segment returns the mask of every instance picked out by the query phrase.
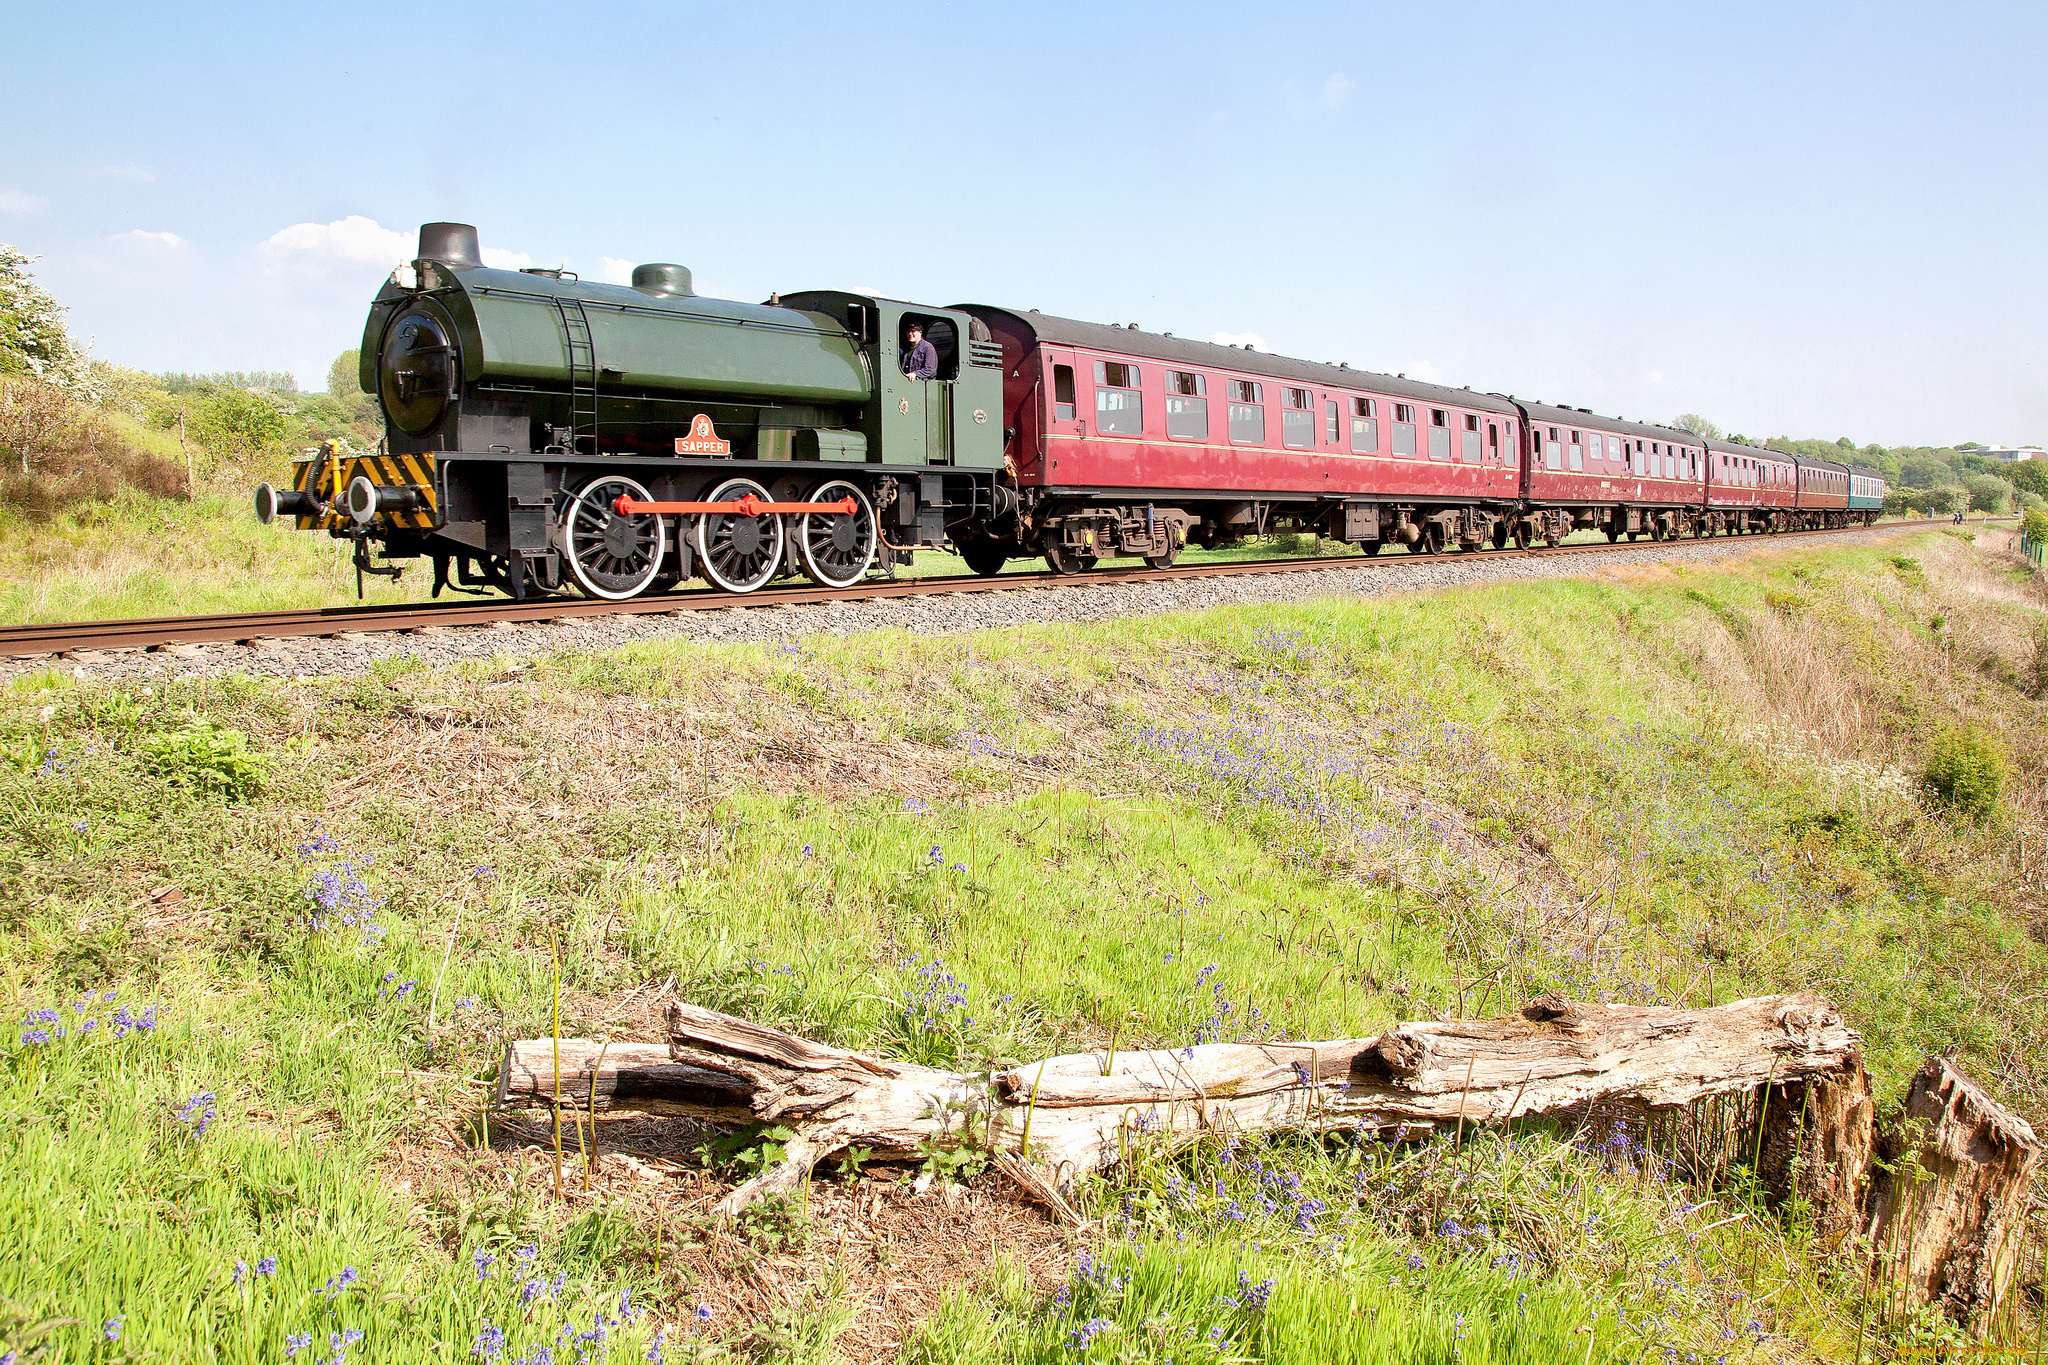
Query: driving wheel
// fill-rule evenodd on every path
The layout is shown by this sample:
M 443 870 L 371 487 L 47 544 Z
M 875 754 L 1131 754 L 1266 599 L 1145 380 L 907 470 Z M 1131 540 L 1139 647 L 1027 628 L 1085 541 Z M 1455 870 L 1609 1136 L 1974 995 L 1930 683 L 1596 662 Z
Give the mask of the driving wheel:
M 796 518 L 796 552 L 801 568 L 810 579 L 823 587 L 844 588 L 858 583 L 865 576 L 876 555 L 879 536 L 872 504 L 860 488 L 846 480 L 832 480 L 815 489 L 809 500 L 814 503 L 842 504 L 850 500 L 856 510 L 807 512 Z
M 729 592 L 744 593 L 756 590 L 775 576 L 783 556 L 786 535 L 781 517 L 771 513 L 748 516 L 740 512 L 699 514 L 697 521 L 697 543 L 703 576 L 714 585 Z M 715 502 L 736 502 L 750 494 L 762 504 L 771 501 L 766 490 L 754 481 L 738 477 L 719 485 L 704 501 Z
M 559 540 L 577 584 L 590 596 L 608 600 L 628 599 L 644 591 L 658 574 L 667 549 L 665 523 L 659 513 L 621 514 L 614 506 L 622 496 L 641 502 L 654 501 L 647 489 L 631 478 L 609 474 L 585 486 L 567 506 L 560 521 Z

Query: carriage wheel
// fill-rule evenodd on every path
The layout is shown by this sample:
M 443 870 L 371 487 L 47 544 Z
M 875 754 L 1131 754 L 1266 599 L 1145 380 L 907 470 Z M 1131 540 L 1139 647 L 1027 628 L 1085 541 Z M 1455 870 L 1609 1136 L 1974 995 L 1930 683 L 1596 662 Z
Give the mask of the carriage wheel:
M 999 575 L 1003 570 L 1009 556 L 1002 542 L 992 539 L 977 539 L 958 546 L 961 557 L 973 572 L 983 577 Z
M 1611 543 L 1617 542 L 1621 533 L 1615 529 L 1609 528 L 1606 532 L 1608 538 Z
M 1515 523 L 1512 533 L 1513 540 L 1517 549 L 1524 552 L 1529 551 L 1533 541 L 1533 535 L 1531 527 L 1527 520 L 1519 520 Z
M 703 576 L 717 587 L 736 594 L 754 591 L 775 576 L 784 554 L 785 530 L 780 516 L 770 513 L 750 517 L 736 513 L 701 513 L 697 520 L 697 542 Z M 738 477 L 719 485 L 704 501 L 732 503 L 751 493 L 761 503 L 771 500 L 766 490 L 754 481 Z
M 807 512 L 796 518 L 796 553 L 802 570 L 812 581 L 829 588 L 846 588 L 862 580 L 876 556 L 879 538 L 874 511 L 868 498 L 856 485 L 844 480 L 832 480 L 815 489 L 808 501 L 819 503 L 839 503 L 851 497 L 857 508 L 852 512 L 833 511 Z
M 1179 547 L 1170 547 L 1165 554 L 1143 556 L 1143 562 L 1149 567 L 1156 570 L 1164 570 L 1173 567 L 1177 560 L 1179 552 Z
M 1072 576 L 1093 568 L 1098 558 L 1094 556 L 1084 556 L 1076 552 L 1067 551 L 1055 543 L 1047 543 L 1043 554 L 1050 569 L 1057 574 L 1064 576 Z
M 1378 555 L 1386 545 L 1383 539 L 1373 539 L 1368 541 L 1361 542 L 1359 546 L 1361 553 L 1368 557 Z
M 660 514 L 620 514 L 614 505 L 622 495 L 638 501 L 653 501 L 649 491 L 636 481 L 620 475 L 606 475 L 585 486 L 566 507 L 560 523 L 560 541 L 578 585 L 590 596 L 615 601 L 636 596 L 648 587 L 660 570 L 667 549 L 665 524 Z

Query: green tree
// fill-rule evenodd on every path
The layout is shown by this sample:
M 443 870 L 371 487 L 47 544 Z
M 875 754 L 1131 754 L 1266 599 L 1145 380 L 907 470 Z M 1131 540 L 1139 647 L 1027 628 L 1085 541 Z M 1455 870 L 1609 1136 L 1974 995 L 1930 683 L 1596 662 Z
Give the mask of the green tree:
M 44 380 L 78 396 L 92 397 L 86 357 L 72 343 L 64 325 L 64 308 L 36 283 L 27 266 L 37 259 L 12 246 L 0 242 L 0 374 L 24 375 Z
M 2006 511 L 2013 488 L 2005 480 L 1987 473 L 1970 476 L 1965 482 L 1971 510 L 1997 513 Z
M 350 398 L 364 392 L 360 385 L 360 349 L 350 349 L 342 352 L 330 366 L 327 378 L 326 393 L 345 402 Z
M 2029 507 L 2025 512 L 2022 519 L 2022 533 L 2032 540 L 2048 542 L 2048 510 L 2036 507 Z
M 1717 424 L 1702 416 L 1694 413 L 1684 413 L 1674 419 L 1672 425 L 1695 435 L 1704 440 L 1722 439 L 1723 431 Z
M 243 390 L 223 388 L 209 395 L 200 405 L 195 433 L 202 443 L 217 454 L 234 459 L 247 459 L 264 453 L 282 440 L 287 428 L 286 416 L 274 402 L 264 395 Z
M 2031 460 L 2016 463 L 2007 467 L 2006 476 L 2017 488 L 2048 498 L 2048 461 Z
M 1920 453 L 1916 453 L 1900 461 L 1901 482 L 1907 486 L 1923 488 L 1949 487 L 1957 482 L 1955 471 L 1945 462 Z

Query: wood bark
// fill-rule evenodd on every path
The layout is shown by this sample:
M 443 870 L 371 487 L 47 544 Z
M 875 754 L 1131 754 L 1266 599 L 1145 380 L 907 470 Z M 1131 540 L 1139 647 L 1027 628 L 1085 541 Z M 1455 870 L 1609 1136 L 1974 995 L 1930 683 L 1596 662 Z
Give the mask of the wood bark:
M 854 1144 L 887 1158 L 913 1156 L 934 1146 L 973 1145 L 1008 1158 L 1000 1164 L 1056 1193 L 1138 1148 L 1170 1147 L 1210 1131 L 1363 1128 L 1409 1135 L 1538 1115 L 1643 1123 L 1702 1101 L 1819 1081 L 1868 1097 L 1859 1041 L 1824 998 L 1804 994 L 1755 998 L 1707 1009 L 1681 1010 L 1571 1003 L 1549 996 L 1508 1019 L 1406 1023 L 1373 1038 L 1208 1045 L 1166 1050 L 1065 1055 L 990 1076 L 862 1057 L 685 1003 L 667 1008 L 668 1045 L 563 1043 L 559 1088 L 551 1039 L 512 1043 L 499 1090 L 501 1104 L 567 1103 L 639 1109 L 724 1121 L 780 1122 L 797 1131 L 782 1164 L 733 1192 L 727 1210 L 799 1183 L 815 1162 Z M 1864 1133 L 1837 1132 L 1820 1145 L 1833 1188 L 1856 1189 L 1868 1149 L 1868 1106 L 1849 1103 L 1828 1110 Z
M 1899 1123 L 1890 1128 L 1879 1154 L 1889 1171 L 1875 1183 L 1871 1195 L 1870 1232 L 1894 1306 L 1910 1310 L 1933 1304 L 1963 1328 L 1983 1336 L 2016 1272 L 2032 1188 L 2043 1150 L 2027 1122 L 2005 1110 L 1944 1057 L 1929 1058 L 1911 1083 Z

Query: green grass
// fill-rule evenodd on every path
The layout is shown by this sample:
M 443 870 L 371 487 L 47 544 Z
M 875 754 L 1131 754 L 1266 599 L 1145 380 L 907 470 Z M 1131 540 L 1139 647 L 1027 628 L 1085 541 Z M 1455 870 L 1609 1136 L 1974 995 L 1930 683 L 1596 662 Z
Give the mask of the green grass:
M 729 1347 L 778 1359 L 823 1358 L 853 1293 L 827 1264 L 783 1314 L 692 1328 L 703 1283 L 662 1241 L 689 1233 L 602 1192 L 555 1196 L 546 1154 L 517 1168 L 480 1148 L 479 1105 L 503 1041 L 551 1027 L 557 944 L 567 1032 L 604 1030 L 611 1003 L 647 985 L 842 1044 L 962 1068 L 1093 1046 L 1366 1034 L 1402 1017 L 1500 1012 L 1550 988 L 1582 998 L 1692 1003 L 1808 986 L 1832 994 L 1863 1034 L 1887 1099 L 1927 1051 L 1946 1050 L 2024 1113 L 2042 1099 L 2042 905 L 2015 854 L 2042 841 L 2043 702 L 2026 691 L 2040 598 L 1951 536 L 1439 595 L 1247 608 L 1103 626 L 1048 625 L 967 637 L 815 636 L 772 648 L 660 645 L 436 674 L 394 663 L 354 681 L 204 680 L 142 690 L 31 679 L 0 700 L 0 982 L 19 1010 L 54 1009 L 68 1036 L 44 1044 L 0 1035 L 0 1105 L 17 1127 L 0 1158 L 0 1228 L 22 1253 L 0 1279 L 0 1350 L 47 1344 L 52 1361 L 141 1356 L 275 1361 L 290 1333 L 359 1330 L 377 1360 L 466 1359 L 485 1321 L 514 1331 L 505 1362 L 560 1332 L 553 1298 L 521 1309 L 505 1274 L 524 1245 L 579 1321 L 629 1288 L 670 1327 L 670 1359 Z M 1873 1304 L 1794 1209 L 1767 1210 L 1741 1189 L 1694 1193 L 1606 1134 L 1529 1131 L 1450 1148 L 1276 1138 L 1149 1155 L 1076 1195 L 1101 1228 L 1061 1299 L 1008 1272 L 964 1282 L 906 1347 L 906 1359 L 1659 1359 L 1664 1346 L 1739 1359 L 1848 1355 L 1936 1330 Z M 2012 781 L 1983 823 L 1954 819 L 1915 785 L 1934 737 L 1968 724 L 2000 737 Z M 115 1039 L 111 1010 L 150 1004 L 158 1027 Z M 640 1359 L 651 1322 L 611 1337 L 616 1360 Z M 235 1284 L 234 1263 L 275 1255 L 279 1273 Z M 442 707 L 453 719 L 428 729 L 400 703 Z

